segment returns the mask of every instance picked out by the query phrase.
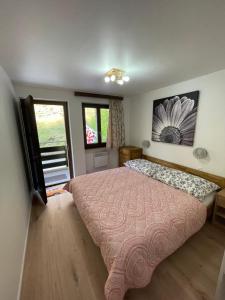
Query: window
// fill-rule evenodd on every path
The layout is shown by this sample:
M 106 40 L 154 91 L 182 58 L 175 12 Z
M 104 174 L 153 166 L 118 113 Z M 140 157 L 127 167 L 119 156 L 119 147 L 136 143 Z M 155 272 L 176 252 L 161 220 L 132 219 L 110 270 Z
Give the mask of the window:
M 107 105 L 95 104 L 87 103 L 83 103 L 82 105 L 83 117 L 84 138 L 85 148 L 87 149 L 89 148 L 104 147 L 106 146 L 109 115 L 109 106 Z

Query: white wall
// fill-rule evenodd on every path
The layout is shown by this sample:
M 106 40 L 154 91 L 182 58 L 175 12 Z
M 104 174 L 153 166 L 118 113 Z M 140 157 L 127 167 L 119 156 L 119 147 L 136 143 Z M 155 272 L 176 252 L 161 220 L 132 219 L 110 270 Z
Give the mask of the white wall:
M 18 84 L 14 85 L 17 97 L 25 97 L 30 94 L 37 99 L 50 100 L 67 101 L 69 106 L 69 112 L 71 135 L 73 151 L 75 175 L 79 175 L 94 171 L 93 166 L 93 152 L 100 151 L 102 149 L 90 150 L 85 151 L 84 146 L 83 129 L 82 112 L 81 103 L 83 102 L 102 103 L 106 104 L 109 102 L 107 100 L 101 99 L 78 97 L 74 97 L 74 91 L 70 90 L 54 88 L 48 88 L 33 86 L 29 86 Z M 123 102 L 124 103 L 125 121 L 126 138 L 126 142 L 128 142 L 129 134 L 129 102 L 126 98 Z M 109 167 L 116 167 L 118 164 L 118 155 L 116 151 L 110 151 L 110 163 Z
M 15 300 L 19 291 L 25 248 L 31 204 L 29 197 L 25 174 L 20 142 L 18 136 L 18 131 L 15 112 L 16 106 L 13 89 L 11 84 L 7 76 L 0 66 L 0 136 L 1 140 L 0 145 L 0 299 L 9 300 Z
M 143 94 L 130 98 L 130 140 L 131 144 L 137 145 L 141 146 L 143 139 L 149 139 L 151 142 L 151 147 L 144 151 L 145 154 L 198 169 L 200 169 L 218 175 L 225 176 L 225 70 L 196 78 Z M 200 90 L 199 106 L 198 111 L 194 147 L 183 146 L 161 143 L 151 141 L 152 120 L 153 100 L 188 92 L 195 90 Z M 198 161 L 192 156 L 193 148 L 201 146 L 207 149 L 209 153 L 209 159 L 202 161 Z

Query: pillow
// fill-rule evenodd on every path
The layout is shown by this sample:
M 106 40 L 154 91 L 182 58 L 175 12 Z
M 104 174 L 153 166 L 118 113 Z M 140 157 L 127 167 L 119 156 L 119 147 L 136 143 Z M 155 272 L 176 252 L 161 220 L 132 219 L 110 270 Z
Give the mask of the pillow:
M 133 159 L 135 160 L 130 160 L 124 163 L 125 166 L 135 170 L 147 176 L 153 177 L 155 173 L 161 170 L 162 166 L 158 164 L 150 162 L 150 161 L 143 159 Z
M 153 175 L 153 178 L 173 187 L 181 190 L 187 192 L 187 193 L 192 195 L 197 198 L 201 199 L 214 191 L 215 191 L 221 188 L 220 187 L 214 183 L 200 177 L 187 173 L 177 170 L 165 167 L 162 167 L 161 171 L 157 172 Z

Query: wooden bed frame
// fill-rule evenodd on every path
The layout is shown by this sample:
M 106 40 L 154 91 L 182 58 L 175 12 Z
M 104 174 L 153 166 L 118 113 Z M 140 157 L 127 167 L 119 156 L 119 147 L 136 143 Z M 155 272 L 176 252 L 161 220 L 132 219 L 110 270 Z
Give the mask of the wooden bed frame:
M 221 189 L 225 188 L 225 177 L 223 177 L 212 174 L 195 169 L 177 164 L 163 160 L 153 157 L 152 156 L 142 155 L 142 158 L 161 165 L 171 168 L 183 171 L 187 173 L 198 176 L 215 183 L 216 184 L 221 187 Z M 208 207 L 207 212 L 208 219 L 211 219 L 213 211 L 215 201 Z

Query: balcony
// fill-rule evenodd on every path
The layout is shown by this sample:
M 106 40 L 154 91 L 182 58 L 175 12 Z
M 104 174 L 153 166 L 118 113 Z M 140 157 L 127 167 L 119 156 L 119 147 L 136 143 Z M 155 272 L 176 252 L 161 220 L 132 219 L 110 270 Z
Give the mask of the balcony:
M 67 150 L 66 146 L 59 146 L 55 147 L 44 147 L 40 148 L 41 154 L 42 165 L 43 169 L 45 184 L 46 188 L 52 186 L 64 183 L 70 180 L 70 176 L 69 167 L 68 163 Z

